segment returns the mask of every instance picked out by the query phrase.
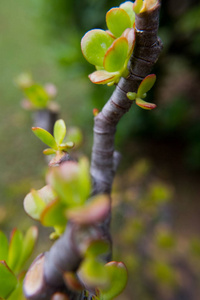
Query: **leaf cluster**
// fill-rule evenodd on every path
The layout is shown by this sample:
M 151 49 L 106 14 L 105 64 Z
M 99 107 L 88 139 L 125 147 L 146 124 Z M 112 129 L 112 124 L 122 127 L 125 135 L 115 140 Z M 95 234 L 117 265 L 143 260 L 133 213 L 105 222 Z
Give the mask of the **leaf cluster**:
M 52 161 L 53 164 L 57 161 L 68 152 L 68 151 L 76 146 L 77 147 L 79 146 L 82 140 L 82 135 L 79 129 L 74 127 L 70 129 L 67 135 L 66 134 L 67 132 L 65 122 L 61 119 L 55 122 L 53 131 L 53 135 L 51 134 L 46 130 L 42 128 L 38 127 L 32 127 L 32 130 L 35 135 L 44 143 L 50 147 L 46 149 L 42 152 L 46 155 L 55 155 L 56 157 Z M 73 143 L 71 140 L 72 138 L 74 141 Z
M 128 99 L 131 100 L 135 100 L 136 104 L 137 105 L 142 108 L 147 110 L 151 110 L 155 108 L 156 106 L 156 105 L 152 103 L 148 103 L 142 99 L 146 97 L 148 91 L 152 88 L 156 80 L 156 76 L 155 74 L 151 74 L 151 75 L 146 76 L 142 81 L 139 86 L 137 93 L 129 92 L 127 94 Z
M 68 286 L 74 290 L 81 290 L 85 286 L 90 290 L 95 290 L 96 296 L 91 297 L 94 300 L 111 300 L 120 294 L 125 287 L 127 282 L 127 271 L 125 265 L 121 262 L 112 261 L 106 264 L 103 261 L 102 256 L 107 253 L 110 249 L 108 243 L 102 240 L 93 240 L 89 245 L 86 250 L 84 254 L 84 258 L 78 270 L 77 274 L 67 272 L 64 274 L 64 278 Z
M 135 38 L 134 23 L 135 19 L 134 6 L 133 2 L 129 1 L 122 3 L 119 7 L 115 7 L 109 10 L 106 15 L 106 21 L 108 30 L 95 29 L 90 31 L 85 34 L 81 41 L 81 46 L 82 52 L 87 61 L 95 66 L 97 70 L 88 76 L 93 83 L 100 84 L 106 84 L 111 85 L 118 82 L 121 76 L 127 77 L 128 73 L 127 64 L 134 48 Z
M 92 224 L 100 221 L 108 214 L 110 201 L 108 195 L 99 195 L 92 198 L 90 197 L 91 189 L 91 184 L 88 160 L 85 158 L 81 158 L 79 162 L 69 161 L 63 163 L 59 166 L 50 168 L 47 174 L 46 179 L 47 185 L 37 191 L 33 189 L 31 191 L 24 199 L 24 206 L 25 210 L 32 218 L 41 222 L 45 226 L 54 227 L 55 231 L 51 236 L 51 238 L 57 238 L 64 230 L 69 219 L 70 220 L 78 224 Z
M 25 274 L 26 273 L 22 271 L 27 260 L 31 254 L 35 245 L 38 236 L 38 232 L 37 227 L 33 226 L 27 230 L 25 235 L 21 234 L 23 233 L 17 229 L 13 229 L 10 238 L 9 243 L 5 234 L 0 230 L 0 299 L 17 300 L 22 300 L 23 295 L 22 290 L 22 282 Z

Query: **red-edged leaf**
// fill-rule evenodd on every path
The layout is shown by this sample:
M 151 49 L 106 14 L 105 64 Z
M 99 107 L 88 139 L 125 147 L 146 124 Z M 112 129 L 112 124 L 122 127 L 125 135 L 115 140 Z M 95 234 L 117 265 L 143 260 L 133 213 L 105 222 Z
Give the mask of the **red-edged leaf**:
M 84 259 L 80 267 L 79 272 L 78 274 L 81 281 L 88 287 L 94 288 L 99 287 L 105 288 L 106 289 L 109 285 L 110 284 L 109 279 L 109 275 L 104 264 L 99 261 L 94 257 L 89 257 Z
M 111 72 L 116 72 L 121 70 L 124 66 L 125 62 L 128 57 L 128 42 L 126 38 L 124 37 L 120 37 L 114 41 L 112 45 L 107 51 L 105 55 L 103 64 L 106 71 Z
M 156 104 L 150 103 L 147 102 L 139 98 L 136 99 L 136 104 L 140 107 L 147 110 L 151 110 L 155 108 L 156 108 Z
M 102 70 L 98 71 L 96 71 L 89 75 L 89 78 L 93 83 L 98 84 L 105 84 L 110 82 L 114 80 L 118 73 L 109 72 Z
M 138 98 L 143 98 L 143 94 L 147 93 L 152 87 L 154 84 L 156 80 L 156 76 L 155 74 L 151 74 L 147 76 L 146 76 L 140 84 L 138 89 L 137 94 Z
M 83 199 L 81 195 L 79 183 L 79 176 L 80 168 L 78 163 L 73 161 L 69 161 L 62 163 L 60 166 L 53 168 L 50 169 L 47 175 L 47 182 L 51 185 L 58 195 L 60 200 L 67 206 L 69 207 L 78 206 L 82 204 L 87 199 Z
M 104 56 L 108 48 L 110 47 L 114 40 L 113 37 L 103 30 L 98 29 L 94 29 L 86 33 L 83 37 L 81 41 L 81 46 L 82 52 L 84 56 L 88 62 L 94 65 L 101 66 L 103 66 L 103 62 Z
M 105 289 L 100 288 L 100 294 L 102 297 L 102 299 L 107 300 L 113 299 L 119 295 L 124 289 L 127 283 L 127 270 L 124 264 L 121 262 L 120 262 L 113 261 L 106 264 L 105 267 L 109 275 L 110 283 L 111 283 L 109 288 Z
M 133 9 L 136 14 L 139 14 L 140 13 L 143 6 L 143 0 L 135 0 Z
M 115 37 L 109 30 L 104 31 L 109 34 L 113 39 L 114 42 Z
M 159 0 L 153 0 L 143 1 L 143 4 L 141 8 L 141 4 L 142 0 L 136 0 L 137 3 L 138 1 L 138 10 L 137 8 L 135 9 L 139 12 L 134 11 L 137 13 L 143 13 L 143 12 L 152 10 L 159 2 Z
M 64 216 L 65 209 L 65 205 L 60 202 L 61 201 L 55 200 L 54 200 L 47 205 L 43 211 L 40 218 L 41 222 L 44 226 L 65 226 L 67 221 L 65 215 Z
M 25 197 L 24 202 L 24 208 L 27 214 L 28 214 L 33 218 L 37 220 L 41 219 L 40 218 L 40 216 L 43 210 L 49 202 L 53 201 L 56 197 L 56 195 L 55 193 L 49 185 L 44 186 L 44 187 L 37 191 L 35 190 L 31 190 L 31 192 Z
M 122 3 L 119 7 L 123 9 L 128 14 L 131 21 L 131 27 L 133 27 L 135 20 L 135 14 L 133 9 L 134 5 L 133 2 L 129 1 L 125 1 L 127 2 Z
M 50 147 L 56 150 L 58 149 L 57 144 L 54 138 L 49 132 L 42 128 L 38 127 L 32 127 L 32 130 L 35 135 L 44 143 L 48 145 Z
M 123 33 L 123 35 L 122 36 L 126 38 L 128 42 L 128 55 L 130 56 L 134 48 L 135 44 L 135 30 L 133 28 L 129 29 L 131 28 L 127 28 Z
M 106 15 L 106 20 L 107 26 L 109 30 L 115 37 L 120 37 L 126 28 L 130 28 L 132 24 L 132 22 L 129 16 L 126 12 L 126 11 L 121 8 L 113 8 L 109 10 Z
M 71 209 L 67 211 L 67 215 L 69 219 L 78 224 L 91 224 L 98 223 L 104 219 L 105 219 L 109 212 L 110 208 L 110 200 L 108 196 L 106 195 L 99 195 L 95 197 L 94 197 L 92 201 L 84 206 L 83 207 Z

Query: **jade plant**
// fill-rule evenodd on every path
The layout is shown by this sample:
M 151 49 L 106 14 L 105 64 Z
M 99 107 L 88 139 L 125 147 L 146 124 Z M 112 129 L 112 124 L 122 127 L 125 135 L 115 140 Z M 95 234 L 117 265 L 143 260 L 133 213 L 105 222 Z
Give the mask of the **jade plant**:
M 120 155 L 115 150 L 114 142 L 117 125 L 121 118 L 131 107 L 134 99 L 137 105 L 150 110 L 156 106 L 143 100 L 155 81 L 155 75 L 149 75 L 153 66 L 157 59 L 162 48 L 162 44 L 157 35 L 160 3 L 158 0 L 138 0 L 134 2 L 128 1 L 109 10 L 106 15 L 106 23 L 109 30 L 94 29 L 85 34 L 81 42 L 81 48 L 85 58 L 96 67 L 96 71 L 89 75 L 91 82 L 99 84 L 116 85 L 114 92 L 100 112 L 94 111 L 94 139 L 90 165 L 86 157 L 75 160 L 69 150 L 74 147 L 75 141 L 66 135 L 67 131 L 63 120 L 56 121 L 52 134 L 38 126 L 33 127 L 34 134 L 50 148 L 44 150 L 44 154 L 54 156 L 50 162 L 46 177 L 46 185 L 38 190 L 32 189 L 24 200 L 24 208 L 28 215 L 45 226 L 54 227 L 54 232 L 49 236 L 56 240 L 50 249 L 36 258 L 26 274 L 23 285 L 24 294 L 26 299 L 35 300 L 87 300 L 112 300 L 121 293 L 127 283 L 127 271 L 125 265 L 112 259 L 112 243 L 110 234 L 111 204 L 111 195 L 113 179 L 120 161 Z M 50 96 L 44 88 L 36 84 L 29 77 L 18 80 L 26 96 L 30 101 L 31 107 L 42 109 L 48 107 L 50 102 Z M 11 278 L 12 288 L 0 297 L 5 299 L 18 282 Z M 15 272 L 20 267 L 20 263 L 13 266 Z
M 105 84 L 112 85 L 118 82 L 121 76 L 127 76 L 129 72 L 127 66 L 129 60 L 131 55 L 134 48 L 135 40 L 135 31 L 133 27 L 135 19 L 135 14 L 133 8 L 134 6 L 132 2 L 128 1 L 119 6 L 108 11 L 106 15 L 106 21 L 108 30 L 95 29 L 90 31 L 86 33 L 82 39 L 81 43 L 81 47 L 83 54 L 87 61 L 95 66 L 97 70 L 93 73 L 89 75 L 90 80 L 94 83 L 99 84 Z
M 90 190 L 91 186 L 88 162 L 86 158 L 82 158 L 79 162 L 71 161 L 63 163 L 59 166 L 49 170 L 46 177 L 47 184 L 38 191 L 32 189 L 30 193 L 24 198 L 24 206 L 25 210 L 32 218 L 41 222 L 45 226 L 54 227 L 55 231 L 51 236 L 52 238 L 58 237 L 65 230 L 68 220 L 72 220 L 78 224 L 89 224 L 101 220 L 107 214 L 109 207 L 109 198 L 105 195 L 97 195 L 90 198 Z M 86 200 L 88 201 L 86 205 Z
M 91 179 L 89 173 L 89 166 L 87 158 L 81 158 L 79 162 L 71 161 L 67 161 L 51 168 L 48 172 L 46 177 L 47 185 L 37 191 L 33 190 L 24 198 L 24 207 L 27 214 L 34 219 L 40 221 L 43 226 L 53 227 L 55 231 L 49 237 L 55 239 L 59 238 L 64 232 L 70 222 L 79 226 L 87 228 L 86 232 L 97 224 L 102 222 L 109 215 L 110 205 L 110 197 L 106 194 L 99 194 L 91 197 Z M 93 297 L 94 300 L 108 300 L 112 299 L 119 294 L 125 287 L 127 280 L 127 272 L 123 262 L 110 262 L 106 264 L 101 256 L 106 252 L 110 251 L 108 243 L 100 239 L 101 235 L 98 233 L 83 242 L 80 250 L 82 258 L 82 262 L 77 272 L 64 272 L 63 279 L 72 290 L 82 291 L 86 286 L 96 291 L 96 296 Z M 55 123 L 55 127 L 54 137 L 41 128 L 37 128 L 37 136 L 54 149 L 59 149 L 59 143 L 62 143 L 66 131 L 63 120 L 59 120 Z M 62 151 L 67 150 L 62 146 Z
M 16 300 L 20 300 L 24 299 L 22 289 L 22 284 L 25 274 L 25 265 L 34 248 L 37 239 L 38 233 L 37 227 L 33 226 L 27 230 L 24 236 L 18 229 L 14 229 L 11 233 L 10 240 L 9 242 L 4 232 L 0 231 L 0 299 Z
M 156 105 L 152 103 L 148 103 L 142 99 L 146 97 L 148 91 L 151 89 L 154 84 L 156 79 L 156 75 L 154 74 L 152 74 L 145 77 L 140 84 L 136 93 L 132 92 L 128 92 L 127 95 L 128 99 L 131 100 L 135 100 L 136 104 L 140 107 L 144 109 L 150 110 L 155 108 L 156 106 Z
M 51 147 L 46 149 L 42 152 L 46 155 L 55 155 L 55 157 L 51 160 L 50 164 L 56 164 L 65 154 L 69 152 L 69 150 L 76 147 L 77 148 L 81 143 L 82 139 L 82 135 L 80 131 L 77 127 L 71 127 L 69 130 L 67 136 L 66 134 L 67 132 L 65 122 L 61 119 L 55 122 L 53 129 L 53 135 L 46 130 L 42 128 L 38 127 L 32 127 L 32 130 L 35 135 L 44 143 L 48 146 Z M 73 139 L 73 142 L 70 140 Z
M 150 1 L 137 1 L 133 2 L 129 1 L 122 3 L 119 7 L 115 7 L 109 10 L 106 15 L 106 23 L 109 30 L 93 29 L 85 34 L 81 41 L 81 46 L 82 52 L 87 61 L 95 66 L 96 71 L 89 75 L 89 79 L 96 84 L 106 84 L 109 86 L 118 83 L 121 77 L 129 77 L 130 72 L 127 66 L 134 48 L 136 35 L 134 27 L 135 27 L 135 13 L 144 12 L 148 9 L 149 6 L 154 6 L 157 1 Z M 141 108 L 150 110 L 156 107 L 156 105 L 145 101 L 142 98 L 146 97 L 146 93 L 151 89 L 155 82 L 156 76 L 153 74 L 145 77 L 139 87 L 137 93 L 129 92 L 127 93 L 127 97 L 131 100 L 136 100 L 135 103 Z

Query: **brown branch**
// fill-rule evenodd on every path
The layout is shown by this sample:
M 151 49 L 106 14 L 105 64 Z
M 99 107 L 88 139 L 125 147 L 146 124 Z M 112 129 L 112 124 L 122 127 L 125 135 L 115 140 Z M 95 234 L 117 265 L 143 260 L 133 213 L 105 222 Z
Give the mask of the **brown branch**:
M 131 57 L 129 64 L 130 75 L 126 78 L 121 78 L 114 92 L 100 113 L 95 117 L 94 134 L 94 138 L 91 162 L 91 174 L 93 181 L 93 194 L 105 193 L 110 194 L 114 177 L 120 158 L 119 154 L 114 149 L 114 143 L 116 127 L 123 115 L 128 112 L 133 102 L 126 97 L 127 92 L 136 92 L 140 83 L 150 72 L 157 59 L 162 48 L 162 44 L 160 40 L 157 36 L 157 32 L 159 23 L 159 12 L 160 4 L 157 4 L 152 10 L 136 15 L 136 42 L 135 49 Z M 30 300 L 52 299 L 63 293 L 71 300 L 89 300 L 92 296 L 86 297 L 82 294 L 77 294 L 69 291 L 64 282 L 62 275 L 64 271 L 75 271 L 78 267 L 82 259 L 80 249 L 81 245 L 85 243 L 85 234 L 81 234 L 82 231 L 73 224 L 69 224 L 64 234 L 53 246 L 48 253 L 36 259 L 29 270 L 25 278 L 24 285 L 25 296 Z M 92 228 L 87 233 L 89 238 L 94 238 L 94 236 L 90 236 L 89 232 L 93 232 L 105 239 L 110 237 L 109 231 L 110 215 L 101 226 L 97 228 Z
M 127 78 L 121 78 L 121 79 L 112 95 L 100 113 L 95 117 L 94 134 L 94 139 L 92 152 L 91 169 L 91 173 L 94 184 L 94 194 L 103 192 L 110 193 L 115 172 L 115 167 L 114 143 L 116 127 L 123 115 L 128 112 L 133 103 L 134 102 L 128 99 L 126 95 L 129 92 L 136 92 L 140 83 L 150 72 L 153 66 L 157 60 L 161 50 L 162 50 L 162 44 L 157 35 L 159 20 L 159 12 L 160 4 L 158 4 L 153 10 L 144 12 L 136 16 L 135 24 L 136 28 L 136 41 L 135 48 L 129 63 L 129 69 L 130 73 Z
M 59 292 L 64 293 L 68 296 L 70 300 L 78 300 L 82 298 L 81 293 L 71 291 L 66 286 L 63 276 L 64 272 L 75 272 L 78 268 L 82 260 L 83 252 L 91 240 L 96 240 L 103 239 L 101 228 L 95 225 L 91 226 L 80 226 L 73 223 L 69 223 L 63 235 L 54 243 L 49 252 L 39 255 L 32 264 L 25 277 L 24 284 L 24 293 L 27 299 L 34 300 L 51 299 L 55 293 Z

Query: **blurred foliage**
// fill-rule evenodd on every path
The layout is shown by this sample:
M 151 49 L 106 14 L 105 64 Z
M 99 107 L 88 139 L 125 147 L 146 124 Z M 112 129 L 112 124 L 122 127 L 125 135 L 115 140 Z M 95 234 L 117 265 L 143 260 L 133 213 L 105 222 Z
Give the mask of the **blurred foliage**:
M 118 260 L 123 259 L 128 269 L 129 275 L 129 281 L 127 290 L 125 294 L 125 299 L 152 300 L 184 299 L 183 295 L 188 299 L 198 299 L 200 291 L 198 283 L 200 278 L 200 240 L 198 236 L 194 236 L 189 239 L 185 239 L 181 237 L 174 231 L 173 224 L 170 217 L 171 213 L 171 201 L 174 196 L 174 192 L 172 187 L 162 182 L 153 175 L 151 166 L 147 160 L 140 160 L 115 180 L 113 202 L 114 209 L 113 224 L 112 223 L 114 244 L 114 258 Z
M 33 226 L 26 231 L 25 235 L 21 234 L 23 233 L 16 228 L 12 230 L 9 241 L 4 233 L 0 230 L 0 295 L 1 299 L 18 300 L 25 300 L 25 297 L 23 295 L 23 290 L 22 286 L 24 277 L 26 273 L 24 269 L 26 262 L 32 253 L 36 243 L 38 236 L 38 231 L 37 227 Z
M 25 99 L 23 99 L 21 104 L 24 109 L 31 110 L 50 109 L 55 111 L 59 110 L 56 104 L 51 100 L 54 99 L 57 94 L 57 92 L 56 88 L 53 84 L 49 83 L 44 86 L 42 86 L 39 84 L 33 81 L 31 74 L 27 73 L 21 73 L 15 80 L 16 85 L 21 89 L 25 97 Z

